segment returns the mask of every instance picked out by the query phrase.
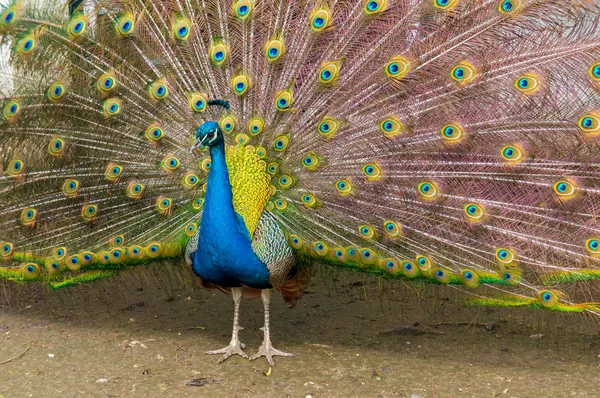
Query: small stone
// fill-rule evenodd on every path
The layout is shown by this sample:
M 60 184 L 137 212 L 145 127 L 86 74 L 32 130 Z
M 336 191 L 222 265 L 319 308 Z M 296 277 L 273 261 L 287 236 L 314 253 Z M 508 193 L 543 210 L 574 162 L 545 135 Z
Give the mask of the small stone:
M 530 338 L 535 339 L 539 339 L 543 337 L 545 335 L 541 334 L 534 334 L 530 336 Z
M 101 378 L 97 380 L 96 379 L 95 383 L 104 384 L 108 383 L 109 381 L 109 380 L 105 378 Z
M 55 354 L 48 353 L 50 354 L 47 355 L 51 358 L 54 358 L 55 356 Z

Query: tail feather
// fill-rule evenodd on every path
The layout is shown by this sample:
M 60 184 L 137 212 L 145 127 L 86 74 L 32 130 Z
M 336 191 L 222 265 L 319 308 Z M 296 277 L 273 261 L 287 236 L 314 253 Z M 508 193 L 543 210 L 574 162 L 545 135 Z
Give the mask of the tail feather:
M 145 249 L 139 258 L 126 250 L 127 261 L 114 259 L 81 268 L 109 270 L 109 265 L 148 262 L 156 253 L 145 251 L 156 243 L 166 258 L 181 253 L 200 216 L 208 162 L 197 162 L 189 153 L 191 132 L 206 119 L 220 120 L 229 144 L 252 145 L 261 154 L 275 192 L 266 207 L 284 227 L 298 258 L 385 276 L 451 285 L 476 296 L 471 303 L 597 312 L 594 296 L 600 250 L 600 228 L 596 221 L 600 158 L 598 153 L 600 58 L 599 7 L 587 1 L 487 0 L 482 2 L 433 0 L 305 2 L 236 0 L 224 2 L 103 2 L 65 19 L 60 8 L 34 9 L 16 2 L 2 11 L 4 18 L 13 9 L 15 20 L 0 22 L 0 33 L 13 42 L 11 83 L 0 86 L 4 121 L 0 128 L 1 159 L 5 170 L 1 177 L 0 238 L 7 244 L 7 266 L 42 264 L 54 247 L 67 247 L 68 254 L 112 252 L 111 238 L 123 234 L 128 245 Z M 488 284 L 503 297 L 487 299 L 487 292 L 466 289 Z M 231 104 L 224 112 L 208 106 L 217 98 Z M 35 278 L 57 279 L 40 272 Z M 74 31 L 79 22 L 85 33 Z

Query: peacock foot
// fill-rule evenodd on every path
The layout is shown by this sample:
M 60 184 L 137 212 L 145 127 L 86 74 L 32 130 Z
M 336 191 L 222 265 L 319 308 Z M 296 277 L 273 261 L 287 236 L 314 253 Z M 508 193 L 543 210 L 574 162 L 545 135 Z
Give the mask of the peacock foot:
M 207 351 L 206 354 L 213 355 L 220 354 L 224 354 L 219 358 L 218 363 L 220 363 L 224 361 L 230 357 L 234 355 L 239 355 L 244 358 L 248 359 L 248 355 L 242 350 L 246 348 L 245 344 L 238 342 L 237 343 L 231 342 L 228 346 L 218 350 Z
M 272 345 L 270 341 L 263 342 L 263 343 L 256 354 L 249 359 L 254 360 L 263 356 L 265 357 L 270 365 L 272 366 L 276 365 L 273 359 L 274 356 L 295 357 L 295 354 L 285 352 L 275 349 Z

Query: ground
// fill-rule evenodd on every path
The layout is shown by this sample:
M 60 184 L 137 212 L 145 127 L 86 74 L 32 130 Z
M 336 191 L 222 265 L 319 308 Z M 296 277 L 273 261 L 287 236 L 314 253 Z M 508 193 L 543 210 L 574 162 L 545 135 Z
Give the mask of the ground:
M 228 343 L 232 316 L 232 298 L 221 293 L 191 289 L 187 274 L 136 273 L 125 274 L 110 280 L 55 292 L 30 286 L 5 288 L 0 299 L 0 396 L 7 397 L 333 397 L 597 397 L 600 393 L 600 326 L 596 319 L 570 315 L 558 315 L 545 311 L 472 309 L 459 305 L 461 295 L 449 287 L 416 287 L 410 283 L 387 282 L 358 275 L 330 275 L 315 278 L 301 302 L 291 309 L 275 294 L 272 305 L 272 336 L 275 347 L 298 355 L 294 358 L 276 358 L 276 366 L 271 369 L 264 358 L 251 362 L 236 356 L 218 365 L 218 357 L 205 355 L 205 351 L 223 347 Z M 241 338 L 251 356 L 262 342 L 262 305 L 259 299 L 241 303 Z

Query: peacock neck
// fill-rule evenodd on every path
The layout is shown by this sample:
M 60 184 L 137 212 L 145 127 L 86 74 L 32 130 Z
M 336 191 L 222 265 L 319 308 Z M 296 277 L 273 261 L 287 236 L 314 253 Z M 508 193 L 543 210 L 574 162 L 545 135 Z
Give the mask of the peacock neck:
M 211 166 L 207 182 L 205 202 L 202 216 L 201 229 L 201 233 L 210 231 L 209 234 L 215 238 L 219 235 L 226 235 L 227 231 L 231 231 L 235 230 L 236 218 L 233 203 L 232 189 L 227 168 L 224 144 L 222 143 L 210 147 L 211 162 Z

